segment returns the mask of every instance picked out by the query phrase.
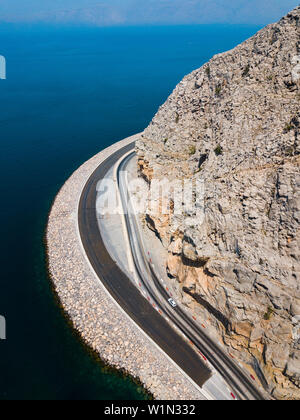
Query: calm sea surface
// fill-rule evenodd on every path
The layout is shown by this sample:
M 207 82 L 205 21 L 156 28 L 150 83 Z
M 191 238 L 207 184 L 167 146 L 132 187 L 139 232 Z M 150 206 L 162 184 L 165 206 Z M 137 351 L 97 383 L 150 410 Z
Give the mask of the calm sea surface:
M 230 49 L 256 32 L 260 28 L 251 26 L 218 26 L 111 28 L 99 29 L 32 26 L 34 27 L 0 26 L 0 54 L 7 58 L 7 81 L 0 80 L 0 165 L 1 177 L 0 190 L 1 234 L 0 315 L 5 315 L 7 322 L 7 341 L 0 341 L 0 399 L 145 399 L 138 386 L 129 379 L 107 370 L 93 359 L 67 324 L 53 296 L 45 268 L 45 256 L 43 240 L 47 218 L 51 203 L 62 184 L 81 163 L 112 143 L 144 129 L 158 108 L 185 74 L 199 67 L 216 53 Z

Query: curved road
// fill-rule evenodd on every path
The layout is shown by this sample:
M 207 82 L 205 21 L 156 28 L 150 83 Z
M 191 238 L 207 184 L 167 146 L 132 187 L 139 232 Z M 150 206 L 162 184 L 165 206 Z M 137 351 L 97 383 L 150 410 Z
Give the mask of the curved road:
M 143 297 L 137 289 L 111 258 L 104 245 L 97 223 L 96 207 L 97 185 L 99 181 L 103 179 L 111 167 L 127 152 L 135 148 L 133 143 L 112 155 L 97 168 L 86 184 L 81 197 L 79 205 L 78 217 L 80 234 L 85 251 L 96 273 L 101 281 L 112 296 L 143 331 L 156 342 L 161 349 L 200 387 L 210 378 L 211 372 L 204 362 L 202 362 L 197 354 L 190 346 L 148 302 Z
M 118 169 L 118 185 L 123 205 L 127 230 L 137 278 L 141 283 L 153 301 L 162 309 L 164 313 L 173 323 L 209 361 L 220 374 L 240 399 L 249 400 L 263 400 L 264 398 L 258 390 L 250 377 L 213 341 L 193 319 L 190 315 L 179 306 L 174 309 L 171 308 L 168 302 L 170 296 L 156 274 L 153 266 L 149 260 L 143 247 L 143 242 L 140 235 L 138 224 L 135 217 L 135 212 L 133 208 L 127 188 L 126 180 L 126 168 L 134 153 L 125 157 L 120 163 Z
M 240 399 L 260 400 L 265 399 L 250 379 L 228 355 L 209 337 L 205 334 L 188 314 L 179 307 L 173 310 L 167 302 L 169 297 L 156 274 L 145 253 L 136 220 L 128 196 L 126 181 L 122 175 L 132 155 L 127 156 L 120 164 L 118 168 L 118 184 L 123 206 L 127 211 L 125 215 L 126 224 L 136 276 L 152 299 L 172 322 L 193 344 L 198 354 L 183 338 L 148 302 L 112 259 L 105 247 L 98 227 L 96 210 L 97 184 L 120 159 L 124 155 L 135 148 L 133 143 L 112 155 L 97 168 L 88 181 L 83 191 L 79 206 L 79 228 L 82 242 L 88 257 L 97 275 L 109 292 L 128 314 L 159 346 L 195 383 L 201 387 L 211 376 L 211 371 L 199 356 L 199 352 L 203 354 L 231 387 Z

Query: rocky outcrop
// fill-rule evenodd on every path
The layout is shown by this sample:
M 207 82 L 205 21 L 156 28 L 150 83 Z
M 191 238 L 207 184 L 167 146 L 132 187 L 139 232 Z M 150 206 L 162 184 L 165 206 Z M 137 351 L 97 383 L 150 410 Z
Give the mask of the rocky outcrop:
M 233 50 L 213 57 L 211 61 L 184 78 L 158 112 L 137 145 L 140 172 L 150 185 L 154 179 L 201 179 L 204 183 L 204 217 L 195 221 L 195 213 L 176 214 L 171 211 L 169 215 L 147 214 L 148 225 L 155 229 L 170 253 L 166 265 L 169 276 L 177 279 L 181 286 L 183 300 L 189 305 L 198 305 L 198 309 L 211 323 L 226 348 L 245 364 L 255 369 L 261 380 L 276 399 L 300 399 L 300 131 L 300 8 L 298 7 L 280 21 L 265 28 L 256 35 Z

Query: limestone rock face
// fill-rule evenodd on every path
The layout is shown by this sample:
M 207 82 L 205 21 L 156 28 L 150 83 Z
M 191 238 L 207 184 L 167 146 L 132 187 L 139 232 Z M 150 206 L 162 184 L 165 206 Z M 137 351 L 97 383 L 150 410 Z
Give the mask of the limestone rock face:
M 198 305 L 198 310 L 216 331 L 226 348 L 244 363 L 255 369 L 264 384 L 275 398 L 292 399 L 300 398 L 300 142 L 300 8 L 298 7 L 280 21 L 265 28 L 256 35 L 231 51 L 213 57 L 211 61 L 184 78 L 158 112 L 136 146 L 140 172 L 150 185 L 153 179 L 185 179 L 202 180 L 204 184 L 204 217 L 195 221 L 195 214 L 146 215 L 152 228 L 156 229 L 169 253 L 167 269 L 170 276 L 177 279 L 182 288 L 183 300 L 188 305 Z

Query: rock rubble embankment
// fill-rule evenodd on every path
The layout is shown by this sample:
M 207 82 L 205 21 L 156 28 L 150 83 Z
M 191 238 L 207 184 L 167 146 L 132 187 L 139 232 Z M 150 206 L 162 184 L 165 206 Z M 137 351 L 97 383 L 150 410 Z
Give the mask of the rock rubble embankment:
M 84 186 L 94 171 L 106 158 L 119 149 L 136 140 L 137 135 L 115 144 L 97 155 L 80 167 L 65 184 L 57 195 L 50 214 L 47 230 L 47 247 L 49 266 L 49 271 L 55 290 L 66 313 L 86 344 L 106 363 L 111 366 L 124 371 L 140 381 L 153 396 L 158 399 L 203 399 L 202 395 L 197 389 L 141 331 L 131 319 L 124 313 L 107 292 L 92 269 L 82 247 L 78 229 L 78 204 Z

